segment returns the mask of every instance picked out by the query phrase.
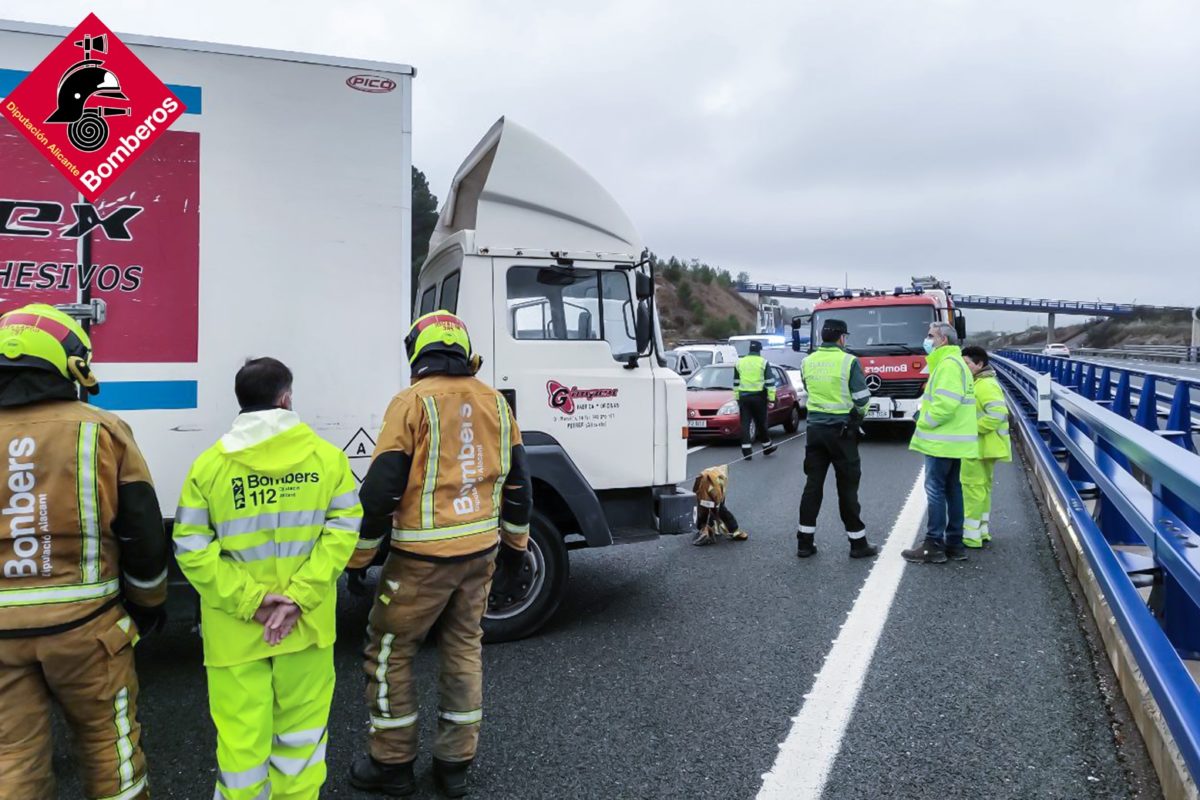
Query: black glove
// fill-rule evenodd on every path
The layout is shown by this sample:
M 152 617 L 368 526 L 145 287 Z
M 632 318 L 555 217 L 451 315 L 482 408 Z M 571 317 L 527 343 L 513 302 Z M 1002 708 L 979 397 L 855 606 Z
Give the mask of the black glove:
M 529 594 L 533 580 L 533 557 L 526 551 L 517 550 L 501 543 L 497 557 L 497 564 L 493 579 L 491 594 L 498 605 L 508 605 L 525 599 Z
M 349 592 L 355 596 L 360 597 L 366 596 L 370 594 L 371 588 L 369 584 L 368 571 L 369 567 L 364 567 L 360 568 L 347 568 L 345 571 L 347 575 L 347 588 Z
M 147 638 L 162 630 L 167 620 L 167 613 L 165 604 L 151 607 L 142 606 L 126 600 L 124 606 L 127 612 L 137 626 L 139 634 L 142 638 Z

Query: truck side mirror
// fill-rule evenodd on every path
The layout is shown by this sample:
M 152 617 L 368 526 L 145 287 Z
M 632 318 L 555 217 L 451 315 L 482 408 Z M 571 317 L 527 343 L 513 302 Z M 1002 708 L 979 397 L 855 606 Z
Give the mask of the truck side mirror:
M 636 321 L 636 341 L 637 351 L 639 355 L 643 354 L 649 347 L 651 339 L 652 331 L 650 308 L 646 299 L 642 299 L 638 305 Z
M 954 320 L 955 330 L 960 341 L 965 341 L 967 333 L 965 318 L 961 313 L 956 311 L 956 315 Z
M 654 293 L 654 285 L 650 276 L 641 272 L 635 272 L 635 289 L 638 301 L 647 300 L 653 297 Z
M 792 339 L 791 344 L 794 352 L 801 352 L 801 340 L 800 331 L 805 322 L 804 316 L 794 316 L 791 321 Z

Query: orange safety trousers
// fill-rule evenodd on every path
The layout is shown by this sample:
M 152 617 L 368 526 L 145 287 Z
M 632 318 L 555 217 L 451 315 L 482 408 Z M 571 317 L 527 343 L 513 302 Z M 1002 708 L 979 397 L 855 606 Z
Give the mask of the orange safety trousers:
M 439 660 L 439 702 L 437 731 L 432 754 L 446 762 L 470 761 L 475 756 L 482 717 L 482 623 L 497 555 L 493 553 L 459 562 L 431 562 L 391 554 L 382 571 L 377 598 L 370 615 L 364 667 L 368 680 L 366 696 L 371 715 L 370 753 L 377 761 L 394 764 L 412 762 L 418 755 L 418 705 L 412 666 L 414 657 L 429 631 L 437 624 Z
M 51 701 L 57 700 L 72 730 L 77 748 L 76 759 L 87 799 L 128 800 L 148 798 L 145 757 L 140 745 L 140 725 L 137 719 L 137 684 L 133 648 L 137 633 L 134 624 L 119 604 L 79 627 L 61 633 L 30 637 L 0 639 L 0 800 L 51 800 L 57 796 L 52 768 Z

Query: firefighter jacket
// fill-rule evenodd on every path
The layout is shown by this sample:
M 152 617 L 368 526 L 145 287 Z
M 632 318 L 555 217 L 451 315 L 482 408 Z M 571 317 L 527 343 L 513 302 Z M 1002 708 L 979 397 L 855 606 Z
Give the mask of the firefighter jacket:
M 858 359 L 835 344 L 824 344 L 802 361 L 801 370 L 804 383 L 808 393 L 808 419 L 810 425 L 842 425 L 851 413 L 855 411 L 860 418 L 865 416 L 871 394 L 866 386 L 864 373 Z
M 930 354 L 927 361 L 929 374 L 910 448 L 930 456 L 957 459 L 979 457 L 973 378 L 961 355 L 961 348 L 953 345 L 943 345 Z
M 1002 389 L 993 370 L 989 367 L 984 369 L 975 377 L 974 386 L 978 435 L 978 459 L 996 459 L 1007 462 L 1011 460 L 1011 448 L 1007 407 Z
M 397 394 L 387 408 L 372 464 L 360 490 L 364 509 L 364 529 L 355 566 L 367 563 L 389 531 L 391 548 L 403 555 L 430 560 L 458 560 L 483 555 L 494 549 L 500 540 L 516 550 L 526 550 L 533 495 L 520 432 L 505 397 L 470 375 L 438 373 L 417 378 L 412 386 Z
M 734 367 L 734 378 L 733 389 L 735 399 L 747 395 L 758 394 L 765 391 L 770 402 L 774 402 L 776 398 L 776 388 L 775 377 L 767 361 L 761 355 L 749 354 L 740 358 Z
M 76 400 L 57 399 L 12 406 L 0 399 L 0 445 L 4 450 L 5 477 L 0 492 L 0 637 L 40 635 L 70 629 L 97 616 L 124 596 L 127 601 L 148 607 L 165 603 L 168 547 L 161 514 L 149 472 L 128 425 L 115 415 Z M 5 401 L 16 393 L 18 380 L 4 384 Z
M 336 582 L 355 549 L 362 517 L 354 476 L 344 453 L 319 437 L 291 411 L 276 409 L 239 414 L 230 432 L 196 459 L 185 480 L 172 532 L 178 566 L 200 595 L 205 665 L 223 667 L 333 644 L 335 637 Z M 252 618 L 267 592 L 286 595 L 303 611 L 293 631 L 273 648 L 263 641 L 263 627 Z

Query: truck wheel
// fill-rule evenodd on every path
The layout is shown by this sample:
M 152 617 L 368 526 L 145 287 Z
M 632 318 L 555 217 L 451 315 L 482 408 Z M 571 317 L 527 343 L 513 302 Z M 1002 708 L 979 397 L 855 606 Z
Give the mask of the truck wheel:
M 792 409 L 787 420 L 784 424 L 785 431 L 790 434 L 794 433 L 798 430 L 801 418 L 800 410 L 798 404 L 792 406 Z
M 527 597 L 508 606 L 497 606 L 493 597 L 489 597 L 488 606 L 483 619 L 484 642 L 491 643 L 517 640 L 533 634 L 553 615 L 565 594 L 569 571 L 568 553 L 561 532 L 547 516 L 534 509 L 530 523 L 529 548 L 534 560 L 534 572 L 531 591 Z

